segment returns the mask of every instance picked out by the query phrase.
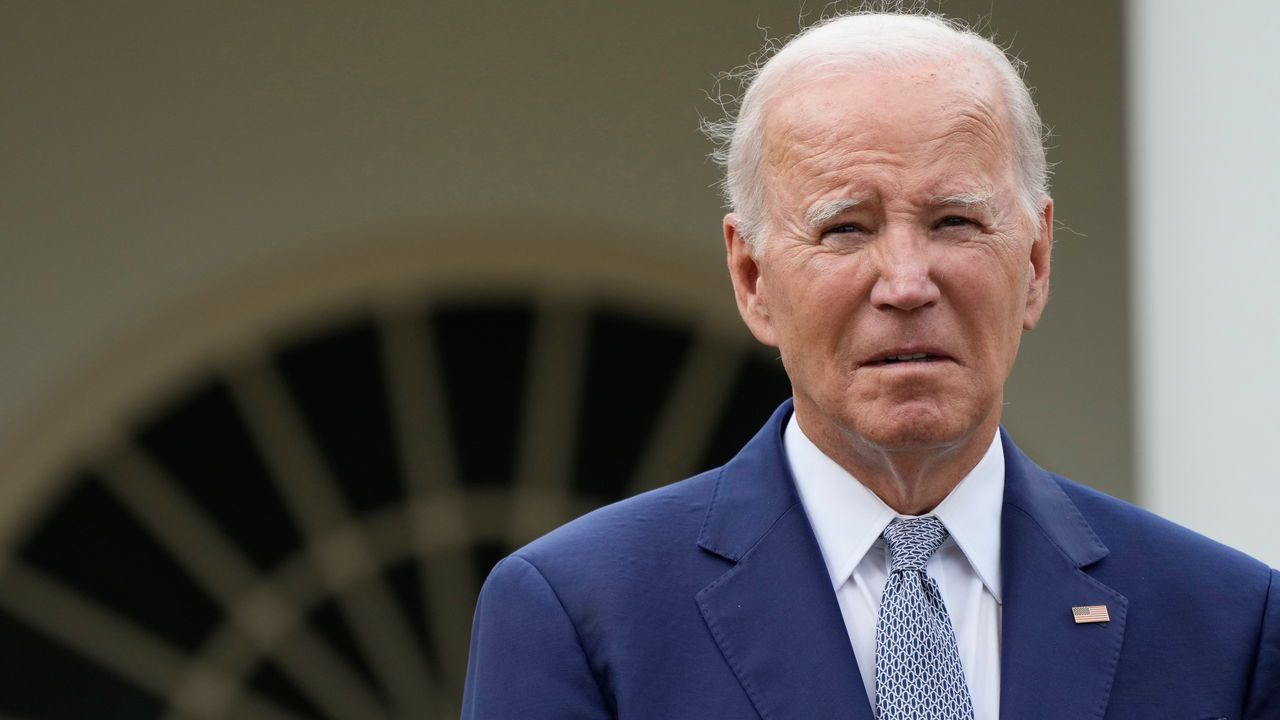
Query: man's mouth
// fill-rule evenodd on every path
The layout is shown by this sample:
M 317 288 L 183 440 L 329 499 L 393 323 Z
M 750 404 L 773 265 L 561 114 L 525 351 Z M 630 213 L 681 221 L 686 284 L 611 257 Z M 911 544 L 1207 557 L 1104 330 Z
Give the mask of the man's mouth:
M 890 354 L 874 359 L 867 363 L 868 366 L 879 367 L 908 364 L 922 364 L 949 360 L 948 356 L 929 352 L 911 352 Z

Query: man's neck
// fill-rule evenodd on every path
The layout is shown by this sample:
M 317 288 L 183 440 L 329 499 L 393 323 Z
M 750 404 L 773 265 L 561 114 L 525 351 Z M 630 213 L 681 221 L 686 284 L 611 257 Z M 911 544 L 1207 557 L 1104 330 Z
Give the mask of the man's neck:
M 922 448 L 890 448 L 871 443 L 859 436 L 817 424 L 812 431 L 804 418 L 797 416 L 796 421 L 815 446 L 874 493 L 891 508 L 904 515 L 922 515 L 931 511 L 973 470 L 989 448 L 998 426 L 998 416 L 991 418 L 965 436 L 952 441 Z

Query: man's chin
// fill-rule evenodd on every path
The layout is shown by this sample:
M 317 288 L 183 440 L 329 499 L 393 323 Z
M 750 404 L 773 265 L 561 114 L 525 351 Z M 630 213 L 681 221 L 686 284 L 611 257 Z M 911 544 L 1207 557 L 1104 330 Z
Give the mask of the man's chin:
M 927 428 L 913 428 L 900 431 L 869 434 L 864 434 L 860 437 L 865 443 L 881 451 L 897 453 L 913 453 L 943 450 L 960 445 L 960 439 L 953 435 L 934 431 Z
M 899 409 L 888 417 L 867 417 L 855 419 L 850 426 L 855 434 L 862 442 L 884 451 L 897 452 L 916 452 L 941 450 L 962 444 L 972 428 L 954 418 L 932 410 L 916 409 L 915 413 L 907 409 Z

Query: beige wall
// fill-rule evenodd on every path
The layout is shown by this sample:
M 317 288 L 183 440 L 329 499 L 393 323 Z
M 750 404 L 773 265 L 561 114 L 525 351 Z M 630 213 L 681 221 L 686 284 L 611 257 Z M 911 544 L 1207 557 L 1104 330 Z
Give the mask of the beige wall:
M 0 158 L 0 378 L 0 461 L 26 434 L 76 401 L 67 394 L 100 376 L 106 358 L 188 309 L 193 300 L 287 268 L 304 258 L 347 251 L 388 235 L 411 236 L 449 253 L 448 226 L 518 240 L 527 224 L 573 228 L 579 242 L 642 244 L 681 263 L 717 272 L 722 263 L 715 175 L 696 127 L 712 74 L 741 62 L 759 45 L 758 23 L 780 36 L 794 31 L 801 3 L 753 1 L 607 3 L 583 2 L 32 3 L 6 5 L 0 23 Z M 1028 338 L 1010 389 L 1006 419 L 1024 448 L 1043 464 L 1120 495 L 1130 495 L 1129 404 L 1120 3 L 947 2 L 946 10 L 975 19 L 991 11 L 993 28 L 1026 60 L 1053 138 L 1059 228 L 1052 303 L 1042 328 Z

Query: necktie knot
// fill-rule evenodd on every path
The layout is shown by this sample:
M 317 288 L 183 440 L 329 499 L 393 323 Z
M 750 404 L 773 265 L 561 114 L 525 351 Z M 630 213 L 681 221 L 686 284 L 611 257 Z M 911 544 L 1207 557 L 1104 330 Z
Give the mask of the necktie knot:
M 896 519 L 889 524 L 882 533 L 889 555 L 891 573 L 906 571 L 923 571 L 929 559 L 948 536 L 947 530 L 936 516 L 929 515 L 915 518 Z

